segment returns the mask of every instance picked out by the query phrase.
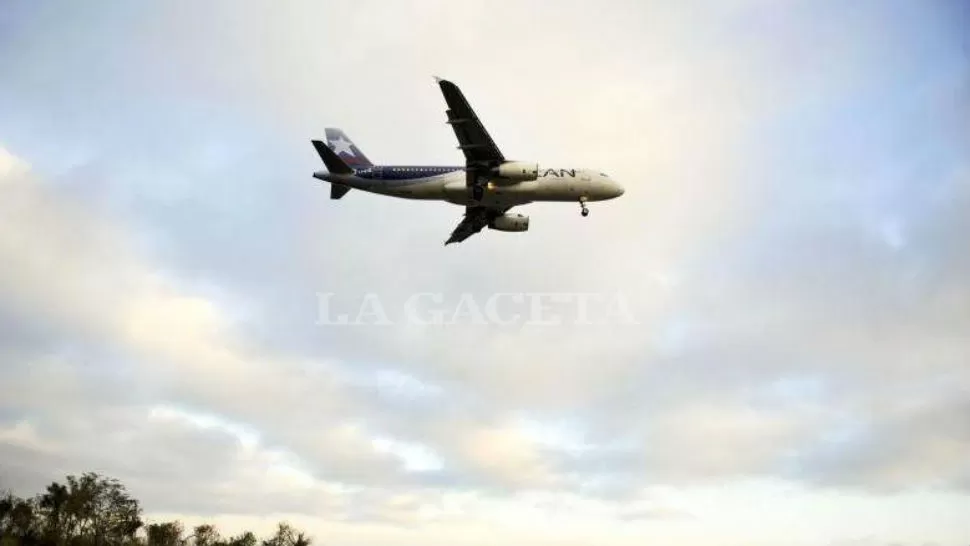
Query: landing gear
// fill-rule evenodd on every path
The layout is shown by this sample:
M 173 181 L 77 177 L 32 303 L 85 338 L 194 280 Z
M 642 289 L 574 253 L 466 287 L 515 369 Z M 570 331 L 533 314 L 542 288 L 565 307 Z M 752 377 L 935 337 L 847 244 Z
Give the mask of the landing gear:
M 479 202 L 483 199 L 484 193 L 484 189 L 481 184 L 477 184 L 472 187 L 472 191 L 473 199 Z
M 581 216 L 586 217 L 589 215 L 589 210 L 586 206 L 586 202 L 587 198 L 585 197 L 581 197 L 580 196 L 579 201 L 581 208 Z

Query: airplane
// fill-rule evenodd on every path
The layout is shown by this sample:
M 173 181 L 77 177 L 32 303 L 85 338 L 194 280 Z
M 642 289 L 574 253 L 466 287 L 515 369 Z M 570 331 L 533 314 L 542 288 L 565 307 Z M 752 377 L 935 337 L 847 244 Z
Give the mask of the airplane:
M 310 140 L 328 170 L 314 172 L 313 177 L 331 184 L 330 199 L 340 199 L 352 189 L 407 199 L 440 200 L 466 207 L 464 216 L 444 244 L 460 243 L 486 227 L 493 230 L 509 232 L 528 231 L 529 216 L 507 213 L 511 208 L 537 201 L 579 202 L 582 217 L 588 216 L 587 202 L 609 200 L 623 195 L 625 189 L 606 174 L 597 170 L 573 168 L 542 168 L 535 162 L 507 160 L 490 136 L 459 88 L 452 82 L 436 77 L 447 106 L 447 122 L 453 129 L 466 160 L 464 166 L 430 166 L 374 165 L 341 129 L 325 128 L 327 146 L 321 140 Z

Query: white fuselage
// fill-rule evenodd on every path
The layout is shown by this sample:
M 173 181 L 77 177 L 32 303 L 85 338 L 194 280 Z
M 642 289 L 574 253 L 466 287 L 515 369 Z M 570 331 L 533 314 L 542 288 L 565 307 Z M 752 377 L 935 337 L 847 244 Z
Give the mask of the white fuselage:
M 517 182 L 495 178 L 486 183 L 481 201 L 474 199 L 467 184 L 465 170 L 453 170 L 430 176 L 411 178 L 395 178 L 395 174 L 406 176 L 407 167 L 381 167 L 388 171 L 378 174 L 365 172 L 351 175 L 340 175 L 323 172 L 314 174 L 319 178 L 365 191 L 408 199 L 441 200 L 464 206 L 510 207 L 537 201 L 600 201 L 615 198 L 625 193 L 622 186 L 603 173 L 585 169 L 564 169 L 540 168 L 536 180 Z

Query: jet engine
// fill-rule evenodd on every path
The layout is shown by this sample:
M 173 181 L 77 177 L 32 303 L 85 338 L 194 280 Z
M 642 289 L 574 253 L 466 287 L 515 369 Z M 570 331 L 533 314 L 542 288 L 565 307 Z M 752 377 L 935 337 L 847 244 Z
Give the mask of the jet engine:
M 517 182 L 524 181 L 532 181 L 537 179 L 539 167 L 537 163 L 513 161 L 508 161 L 494 168 L 493 173 L 501 178 Z
M 520 232 L 528 230 L 529 222 L 529 217 L 521 214 L 505 214 L 495 218 L 489 222 L 488 227 L 494 230 L 510 232 Z

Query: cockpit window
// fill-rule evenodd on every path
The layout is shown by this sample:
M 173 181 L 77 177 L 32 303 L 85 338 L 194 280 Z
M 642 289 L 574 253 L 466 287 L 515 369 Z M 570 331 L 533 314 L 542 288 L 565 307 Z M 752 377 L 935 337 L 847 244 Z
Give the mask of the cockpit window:
M 599 174 L 604 177 L 605 177 L 609 178 L 608 177 L 610 176 L 605 173 L 601 172 Z

